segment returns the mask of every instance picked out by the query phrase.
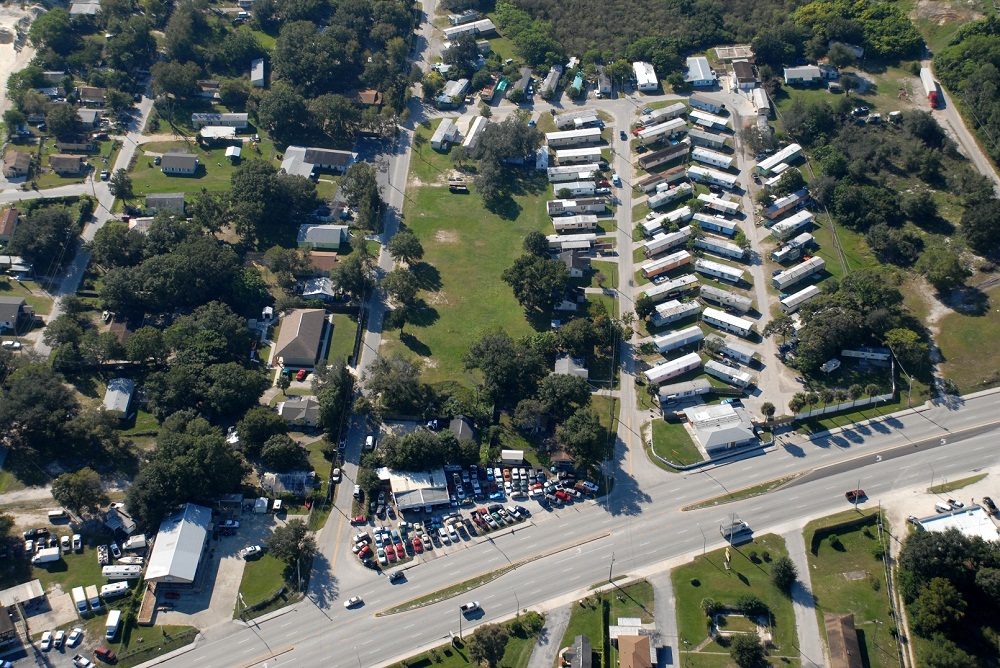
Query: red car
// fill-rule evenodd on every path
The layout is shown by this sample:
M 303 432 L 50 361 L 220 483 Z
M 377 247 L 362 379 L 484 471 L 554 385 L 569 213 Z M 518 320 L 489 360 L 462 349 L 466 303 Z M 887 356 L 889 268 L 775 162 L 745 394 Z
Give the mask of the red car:
M 849 502 L 853 503 L 861 500 L 867 497 L 864 491 L 860 489 L 855 490 L 850 490 L 845 493 L 845 497 Z
M 419 538 L 414 538 L 412 541 L 414 552 L 419 553 L 423 553 L 423 548 L 422 543 Z
M 399 543 L 395 544 L 395 553 L 399 559 L 404 559 L 406 556 L 406 552 L 403 543 Z
M 180 593 L 175 591 L 167 591 L 164 595 L 166 599 L 170 599 L 175 600 L 180 598 Z
M 397 557 L 394 549 L 390 549 L 387 545 L 386 552 L 386 556 L 389 561 L 393 563 L 396 561 Z
M 564 502 L 568 502 L 572 499 L 567 493 L 562 490 L 557 490 L 554 494 L 559 500 Z
M 306 369 L 300 369 L 297 373 L 295 379 L 300 382 L 305 380 L 306 377 L 308 373 Z
M 358 555 L 359 559 L 363 560 L 371 557 L 373 553 L 371 547 L 366 545 L 359 551 Z
M 367 520 L 366 516 L 362 515 L 358 515 L 351 519 L 351 525 L 359 525 L 366 524 Z

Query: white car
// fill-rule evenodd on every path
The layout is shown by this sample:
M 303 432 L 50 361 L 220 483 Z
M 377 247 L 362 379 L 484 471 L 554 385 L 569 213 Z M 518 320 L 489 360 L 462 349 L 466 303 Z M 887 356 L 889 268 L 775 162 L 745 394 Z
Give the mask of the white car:
M 113 556 L 116 559 L 120 558 L 123 555 L 117 543 L 114 542 L 110 544 L 110 549 Z
M 83 631 L 82 627 L 74 627 L 71 631 L 67 639 L 68 644 L 70 647 L 74 646 L 82 639 L 83 635 Z
M 52 635 L 51 631 L 45 631 L 42 635 L 40 645 L 40 649 L 43 651 L 49 651 L 52 646 Z
M 235 529 L 240 527 L 240 522 L 236 520 L 230 520 L 226 520 L 220 524 L 220 529 Z
M 83 547 L 82 542 L 82 538 L 81 534 L 74 534 L 72 537 L 72 546 L 73 550 L 78 551 L 82 551 Z
M 60 539 L 61 549 L 65 552 L 71 551 L 71 538 L 67 535 L 63 535 Z
M 450 545 L 451 541 L 449 537 L 448 533 L 443 527 L 438 529 L 438 536 L 442 543 L 446 545 Z
M 240 555 L 244 560 L 254 557 L 258 556 L 262 553 L 262 549 L 260 545 L 252 545 L 254 546 L 249 546 L 240 551 Z
M 22 346 L 20 342 L 14 341 L 8 341 L 10 340 L 2 342 L 2 347 L 15 350 L 19 350 Z
M 363 602 L 361 596 L 356 596 L 351 598 L 344 602 L 344 608 L 349 609 Z
M 58 649 L 62 647 L 65 642 L 66 635 L 64 630 L 58 630 L 54 637 L 54 646 Z

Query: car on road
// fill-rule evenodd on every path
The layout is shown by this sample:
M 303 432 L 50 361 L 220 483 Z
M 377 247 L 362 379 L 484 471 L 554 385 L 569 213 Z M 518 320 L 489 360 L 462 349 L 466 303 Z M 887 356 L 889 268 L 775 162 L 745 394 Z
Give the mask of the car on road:
M 858 489 L 850 490 L 845 493 L 845 496 L 848 501 L 852 503 L 863 500 L 866 496 L 864 490 Z
M 240 556 L 245 560 L 247 560 L 251 558 L 260 556 L 262 553 L 262 549 L 260 545 L 253 545 L 245 548 L 240 552 Z
M 622 184 L 620 176 L 616 173 L 612 173 L 612 183 L 617 187 L 621 187 Z
M 49 651 L 52 646 L 52 631 L 45 631 L 41 637 L 40 648 L 43 651 Z
M 83 631 L 82 627 L 74 627 L 71 631 L 67 639 L 68 646 L 73 647 L 82 639 L 83 635 Z
M 463 614 L 468 614 L 480 609 L 480 603 L 477 601 L 470 601 L 460 606 L 460 609 Z
M 344 602 L 344 606 L 347 610 L 363 603 L 361 596 L 354 596 Z
M 230 519 L 224 521 L 220 524 L 220 528 L 225 529 L 235 529 L 240 527 L 240 521 Z
M 987 509 L 990 514 L 997 514 L 997 507 L 993 501 L 990 497 L 987 496 L 982 498 L 982 503 Z
M 396 571 L 394 571 L 388 575 L 388 582 L 393 583 L 404 578 L 404 573 L 401 569 Z
M 625 131 L 621 129 L 620 134 L 620 140 L 625 141 L 627 141 L 627 135 Z

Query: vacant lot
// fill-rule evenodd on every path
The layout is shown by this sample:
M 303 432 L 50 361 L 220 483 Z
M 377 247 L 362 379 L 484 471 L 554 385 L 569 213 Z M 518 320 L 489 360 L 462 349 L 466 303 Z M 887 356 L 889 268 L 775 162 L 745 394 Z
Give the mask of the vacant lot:
M 939 332 L 936 338 L 944 360 L 943 375 L 954 382 L 963 394 L 995 386 L 1000 380 L 1000 348 L 993 343 L 1000 338 L 1000 311 L 997 307 L 997 297 L 1000 293 L 995 289 L 986 293 L 989 301 L 983 315 L 968 315 L 956 312 L 950 313 L 939 321 Z
M 204 150 L 195 140 L 182 141 L 152 142 L 139 145 L 132 170 L 133 187 L 137 197 L 152 193 L 171 193 L 176 192 L 195 193 L 204 188 L 210 191 L 222 191 L 229 188 L 231 176 L 241 161 L 231 161 L 225 158 L 225 147 L 218 147 L 211 150 Z M 171 149 L 180 149 L 198 155 L 199 165 L 194 176 L 170 175 L 164 174 L 159 166 L 155 165 L 155 157 L 144 153 L 163 154 Z M 272 143 L 265 141 L 260 144 L 261 155 L 255 155 L 248 145 L 244 145 L 243 154 L 245 159 L 272 159 L 275 154 Z
M 658 419 L 652 421 L 652 451 L 664 459 L 681 465 L 697 463 L 703 461 L 704 457 L 696 446 L 684 425 L 679 422 L 669 422 Z M 655 463 L 662 464 L 658 459 L 652 458 Z
M 824 633 L 823 613 L 853 613 L 864 664 L 873 668 L 897 666 L 896 646 L 888 629 L 894 624 L 888 613 L 889 601 L 883 561 L 874 555 L 880 547 L 876 510 L 858 511 L 853 510 L 815 521 L 807 525 L 804 532 L 812 586 L 821 633 Z M 885 541 L 892 540 L 886 534 Z
M 346 359 L 352 355 L 358 326 L 355 316 L 346 314 L 334 313 L 331 318 L 332 326 L 327 356 L 327 361 L 331 362 L 339 358 Z

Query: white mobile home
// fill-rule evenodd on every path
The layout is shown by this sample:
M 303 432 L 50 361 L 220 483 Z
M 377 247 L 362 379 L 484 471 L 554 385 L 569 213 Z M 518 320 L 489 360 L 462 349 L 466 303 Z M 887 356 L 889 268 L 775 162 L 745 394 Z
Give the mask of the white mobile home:
M 669 280 L 653 286 L 645 290 L 643 294 L 648 297 L 655 303 L 657 303 L 663 300 L 678 296 L 682 293 L 697 286 L 700 283 L 694 274 L 685 274 L 685 275 Z
M 553 224 L 554 228 L 557 233 L 571 231 L 596 229 L 598 224 L 598 217 L 593 214 L 581 214 L 581 215 L 557 217 L 553 219 Z
M 724 365 L 714 360 L 710 360 L 704 364 L 706 373 L 736 387 L 745 388 L 752 384 L 753 378 L 749 373 Z
M 641 224 L 645 235 L 649 237 L 653 237 L 663 232 L 663 227 L 667 225 L 678 224 L 689 221 L 692 217 L 692 212 L 689 207 L 685 206 L 668 213 L 657 216 L 650 220 L 643 220 Z
M 648 126 L 656 123 L 660 123 L 682 116 L 687 110 L 687 106 L 681 102 L 676 103 L 653 111 L 649 114 L 645 114 L 641 119 L 644 125 Z
M 758 115 L 767 117 L 770 113 L 770 104 L 766 92 L 763 88 L 754 88 L 752 91 L 752 100 L 756 111 Z
M 695 124 L 710 129 L 717 130 L 721 130 L 728 127 L 730 122 L 729 118 L 719 116 L 698 110 L 693 110 L 689 115 L 690 120 Z
M 691 256 L 687 251 L 683 250 L 674 253 L 662 258 L 648 262 L 640 266 L 643 276 L 648 279 L 678 268 L 691 262 Z
M 136 579 L 141 576 L 143 568 L 141 565 L 110 565 L 102 567 L 102 577 L 111 580 L 121 580 Z
M 556 159 L 559 165 L 597 164 L 601 162 L 602 158 L 601 148 L 578 148 L 576 149 L 565 149 L 556 151 Z
M 636 82 L 637 89 L 644 92 L 656 91 L 659 86 L 659 82 L 653 65 L 647 62 L 637 61 L 632 63 Z
M 714 195 L 699 194 L 698 199 L 704 202 L 707 207 L 729 215 L 735 215 L 741 210 L 741 203 L 738 201 L 732 201 L 726 200 Z
M 710 260 L 698 259 L 695 263 L 695 270 L 704 275 L 717 278 L 728 282 L 737 283 L 743 278 L 744 270 L 724 264 L 715 262 Z
M 702 330 L 696 325 L 694 325 L 675 332 L 653 337 L 653 343 L 659 353 L 664 353 L 701 341 L 704 337 Z
M 680 302 L 676 300 L 670 300 L 661 304 L 657 305 L 655 310 L 651 317 L 651 322 L 654 326 L 659 327 L 694 316 L 702 309 L 698 302 L 693 300 L 685 302 Z
M 687 124 L 683 118 L 677 118 L 640 130 L 637 135 L 640 141 L 644 143 L 649 143 L 670 137 L 686 130 Z
M 806 85 L 815 83 L 822 80 L 822 73 L 819 67 L 815 65 L 806 65 L 795 67 L 787 67 L 783 69 L 784 83 L 787 85 Z
M 809 277 L 815 273 L 825 270 L 825 261 L 819 257 L 813 257 L 807 260 L 778 274 L 772 278 L 772 283 L 775 288 L 783 291 L 790 286 L 795 284 Z
M 602 198 L 584 198 L 580 199 L 559 199 L 547 201 L 547 211 L 548 215 L 553 217 L 562 215 L 590 213 L 599 214 L 606 212 L 606 201 Z
M 738 183 L 738 175 L 731 174 L 708 168 L 693 165 L 688 168 L 688 176 L 691 180 L 702 183 L 718 185 L 727 189 L 734 189 Z
M 714 254 L 731 259 L 743 260 L 745 256 L 745 250 L 736 244 L 715 237 L 707 236 L 700 236 L 695 239 L 695 246 Z
M 787 314 L 793 313 L 801 307 L 804 303 L 817 296 L 821 293 L 820 289 L 814 285 L 810 285 L 804 289 L 788 296 L 780 301 L 780 307 L 783 312 Z
M 812 213 L 806 210 L 802 210 L 774 224 L 771 228 L 772 233 L 778 240 L 784 240 L 799 232 L 807 230 L 812 228 L 814 217 Z
M 703 213 L 695 213 L 692 218 L 699 224 L 703 231 L 733 236 L 738 228 L 736 221 L 730 220 L 718 215 L 711 215 Z
M 686 157 L 690 148 L 690 144 L 683 140 L 675 144 L 670 145 L 662 149 L 640 155 L 637 161 L 639 168 L 644 170 L 648 170 L 681 158 Z
M 709 165 L 723 169 L 731 169 L 734 161 L 734 156 L 721 153 L 700 147 L 697 147 L 692 150 L 691 156 L 693 160 Z
M 705 341 L 721 341 L 721 346 L 718 351 L 720 354 L 738 361 L 744 364 L 750 364 L 753 360 L 755 356 L 755 351 L 752 347 L 726 337 L 713 333 L 705 337 Z
M 758 173 L 765 174 L 770 174 L 779 165 L 783 163 L 788 163 L 800 157 L 802 153 L 802 148 L 798 143 L 794 143 L 787 146 L 765 159 L 759 162 L 755 168 Z
M 442 29 L 446 40 L 453 41 L 459 36 L 465 34 L 479 35 L 492 33 L 497 30 L 491 19 L 484 19 Z
M 714 286 L 708 285 L 702 285 L 700 289 L 700 297 L 705 301 L 712 301 L 724 307 L 732 308 L 738 310 L 743 313 L 747 313 L 752 308 L 752 298 L 743 295 L 735 294 Z
M 558 130 L 580 129 L 580 128 L 592 125 L 596 126 L 600 124 L 600 119 L 596 112 L 589 110 L 578 110 L 555 115 L 553 119 L 555 125 Z
M 550 148 L 581 146 L 596 144 L 602 140 L 600 128 L 582 128 L 584 129 L 552 132 L 545 133 L 546 142 Z
M 549 182 L 554 183 L 592 179 L 594 178 L 594 173 L 600 170 L 598 163 L 589 163 L 591 164 L 570 165 L 551 167 L 547 168 L 547 175 Z
M 694 87 L 708 87 L 713 86 L 716 82 L 716 75 L 712 70 L 706 57 L 689 57 L 686 62 L 687 68 L 684 81 Z
M 689 97 L 689 103 L 692 107 L 715 114 L 722 110 L 725 104 L 714 101 L 703 94 L 695 93 Z
M 447 118 L 442 120 L 438 127 L 433 134 L 430 142 L 432 149 L 440 151 L 446 150 L 450 144 L 456 143 L 458 136 L 458 129 L 453 120 Z
M 660 383 L 664 381 L 701 367 L 702 363 L 701 357 L 696 353 L 690 353 L 676 359 L 663 362 L 645 371 L 644 374 L 648 382 L 655 383 Z
M 555 234 L 546 236 L 550 250 L 558 251 L 573 250 L 589 250 L 595 244 L 597 236 L 595 233 L 584 233 L 580 234 L 573 234 L 563 235 Z
M 657 193 L 649 197 L 647 201 L 649 208 L 654 210 L 677 200 L 689 197 L 693 192 L 693 186 L 688 183 L 682 183 L 675 187 L 669 187 L 661 191 L 658 189 Z
M 583 180 L 568 182 L 563 182 L 554 184 L 554 189 L 557 194 L 574 198 L 586 197 L 590 197 L 595 194 L 597 187 L 595 182 L 592 178 L 589 180 Z M 567 195 L 564 191 L 569 191 Z
M 805 203 L 809 197 L 809 192 L 805 188 L 778 199 L 765 209 L 764 216 L 771 220 L 776 219 L 795 208 Z
M 854 359 L 860 359 L 884 362 L 889 362 L 891 355 L 891 349 L 885 348 L 862 347 L 862 348 L 853 350 L 851 349 L 841 349 L 841 356 Z
M 688 135 L 693 145 L 704 146 L 717 149 L 724 148 L 726 141 L 726 136 L 695 127 L 688 130 Z
M 678 246 L 685 244 L 691 237 L 692 231 L 690 226 L 685 226 L 677 231 L 665 234 L 658 235 L 644 244 L 643 252 L 646 257 L 650 258 L 670 250 Z
M 771 259 L 775 262 L 780 263 L 784 263 L 794 261 L 800 258 L 803 254 L 804 251 L 802 247 L 793 246 L 790 242 L 773 250 L 770 255 Z
M 749 320 L 744 319 L 710 307 L 706 307 L 702 314 L 702 320 L 707 323 L 717 328 L 743 337 L 747 337 L 754 331 L 755 323 Z
M 489 123 L 489 119 L 478 115 L 473 121 L 462 143 L 462 146 L 467 149 L 472 149 L 476 147 L 481 136 L 482 132 Z

